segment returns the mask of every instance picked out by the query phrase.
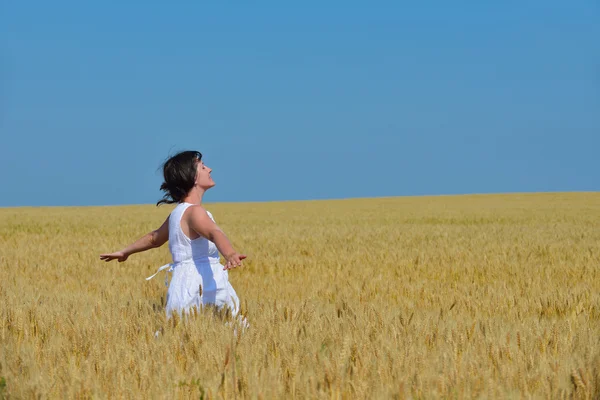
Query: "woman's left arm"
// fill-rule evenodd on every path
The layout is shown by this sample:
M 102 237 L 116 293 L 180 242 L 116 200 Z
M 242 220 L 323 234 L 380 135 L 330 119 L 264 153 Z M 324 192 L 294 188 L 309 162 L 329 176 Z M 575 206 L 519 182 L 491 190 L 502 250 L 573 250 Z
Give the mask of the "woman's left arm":
M 143 236 L 122 250 L 113 253 L 101 254 L 100 259 L 108 262 L 109 261 L 116 259 L 120 262 L 126 261 L 129 256 L 136 253 L 159 247 L 168 241 L 169 233 L 168 225 L 169 219 L 168 217 L 161 226 L 161 227 Z

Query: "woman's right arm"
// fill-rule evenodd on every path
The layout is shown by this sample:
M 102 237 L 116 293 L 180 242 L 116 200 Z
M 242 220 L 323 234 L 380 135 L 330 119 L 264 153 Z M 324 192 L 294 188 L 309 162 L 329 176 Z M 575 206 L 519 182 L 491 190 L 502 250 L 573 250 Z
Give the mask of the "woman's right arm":
M 100 259 L 108 262 L 109 261 L 116 259 L 120 262 L 126 261 L 129 256 L 136 253 L 159 247 L 168 241 L 169 234 L 168 225 L 169 218 L 167 218 L 161 226 L 161 227 L 143 236 L 127 247 L 119 251 L 113 253 L 101 254 Z

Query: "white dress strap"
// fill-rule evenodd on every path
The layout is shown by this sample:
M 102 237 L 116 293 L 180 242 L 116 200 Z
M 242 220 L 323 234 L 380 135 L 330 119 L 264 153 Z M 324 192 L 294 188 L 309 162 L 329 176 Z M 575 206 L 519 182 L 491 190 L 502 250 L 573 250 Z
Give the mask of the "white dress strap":
M 157 272 L 151 276 L 145 279 L 148 280 L 149 280 L 153 278 L 159 273 L 164 270 L 168 268 L 167 273 L 165 276 L 165 286 L 168 286 L 168 272 L 172 272 L 173 270 L 173 264 L 172 263 L 166 264 L 158 268 Z

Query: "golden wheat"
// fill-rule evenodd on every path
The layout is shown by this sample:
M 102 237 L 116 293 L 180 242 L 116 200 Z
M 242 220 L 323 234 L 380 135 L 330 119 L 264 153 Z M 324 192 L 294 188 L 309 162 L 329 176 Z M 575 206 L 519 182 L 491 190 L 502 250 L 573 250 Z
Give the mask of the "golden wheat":
M 239 336 L 213 312 L 202 312 L 193 317 L 167 321 L 164 314 L 165 288 L 161 278 L 148 282 L 144 278 L 170 259 L 167 247 L 132 256 L 125 264 L 99 262 L 98 254 L 120 248 L 161 223 L 172 208 L 147 206 L 0 209 L 0 398 L 437 398 L 594 398 L 600 394 L 600 229 L 600 193 L 564 194 L 547 194 L 397 198 L 333 201 L 206 205 L 237 248 L 249 255 L 244 268 L 229 273 L 252 327 Z

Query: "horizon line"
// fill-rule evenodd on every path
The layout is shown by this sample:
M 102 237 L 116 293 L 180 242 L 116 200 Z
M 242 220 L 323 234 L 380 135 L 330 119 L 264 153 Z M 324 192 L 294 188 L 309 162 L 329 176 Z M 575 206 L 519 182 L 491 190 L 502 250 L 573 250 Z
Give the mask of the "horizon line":
M 225 201 L 203 202 L 203 204 L 219 205 L 220 204 L 258 204 L 281 203 L 316 202 L 339 201 L 364 200 L 394 199 L 403 198 L 428 198 L 451 197 L 482 196 L 526 195 L 563 194 L 599 194 L 600 191 L 552 191 L 528 192 L 482 192 L 450 194 L 427 194 L 388 196 L 381 196 L 349 197 L 309 199 L 264 200 L 262 201 Z M 152 205 L 158 207 L 155 203 L 125 203 L 123 204 L 111 204 L 107 205 L 103 204 L 79 205 L 32 205 L 10 206 L 0 206 L 0 209 L 23 208 L 74 208 L 97 207 L 127 207 L 148 206 Z

